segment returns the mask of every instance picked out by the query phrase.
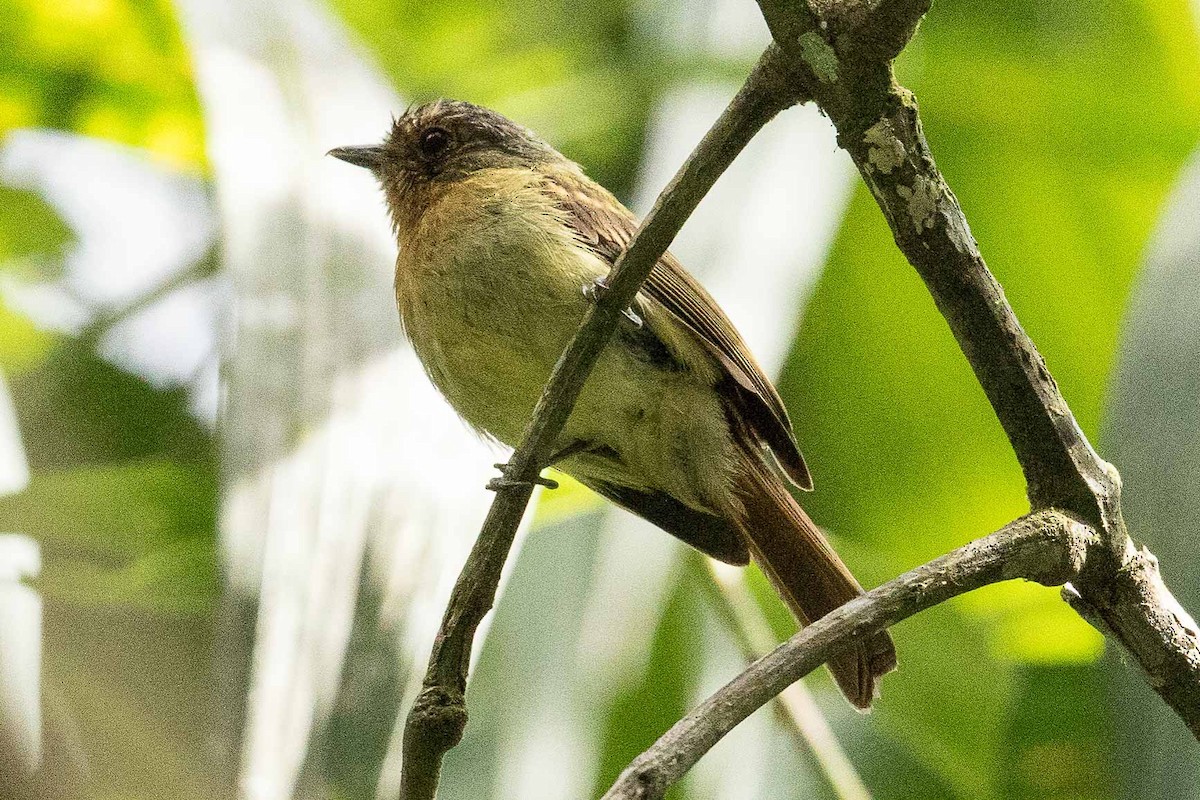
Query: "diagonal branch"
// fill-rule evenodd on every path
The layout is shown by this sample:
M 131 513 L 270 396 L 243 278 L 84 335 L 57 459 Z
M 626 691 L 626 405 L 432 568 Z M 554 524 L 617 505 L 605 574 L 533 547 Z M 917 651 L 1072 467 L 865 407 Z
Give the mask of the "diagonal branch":
M 797 736 L 801 745 L 810 752 L 838 800 L 871 800 L 871 795 L 804 683 L 796 681 L 775 697 L 780 718 Z M 742 569 L 722 565 L 694 550 L 689 553 L 691 562 L 700 573 L 699 585 L 709 599 L 713 610 L 722 621 L 742 652 L 747 663 L 751 663 L 777 647 L 777 639 L 760 607 L 751 594 Z
M 1094 529 L 1059 511 L 1039 511 L 1020 519 L 991 534 L 906 573 L 824 616 L 754 663 L 682 719 L 630 765 L 601 800 L 656 800 L 714 745 L 745 718 L 841 650 L 919 612 L 971 590 L 1000 581 L 1020 578 L 1048 585 L 1061 585 L 1079 574 L 1087 551 L 1097 539 Z
M 1086 618 L 1120 641 L 1144 669 L 1152 686 L 1200 738 L 1200 653 L 1197 626 L 1167 591 L 1151 555 L 1132 546 L 1120 514 L 1120 475 L 1093 451 L 1047 368 L 982 259 L 959 204 L 940 173 L 925 141 L 913 96 L 894 81 L 891 64 L 928 8 L 928 0 L 758 0 L 776 44 L 768 48 L 741 90 L 662 195 L 610 275 L 610 282 L 557 364 L 455 588 L 432 653 L 427 678 L 405 726 L 401 798 L 427 800 L 435 795 L 442 757 L 460 738 L 466 722 L 466 673 L 474 632 L 493 602 L 500 573 L 531 492 L 595 360 L 647 274 L 709 188 L 756 132 L 782 108 L 810 98 L 828 115 L 890 225 L 899 248 L 922 277 L 974 371 L 1012 445 L 1024 473 L 1034 514 L 1001 531 L 906 575 L 818 621 L 734 681 L 752 701 L 724 698 L 687 717 L 660 742 L 652 761 L 638 760 L 622 782 L 628 792 L 610 797 L 653 797 L 660 780 L 673 780 L 740 719 L 849 642 L 968 589 L 966 573 L 985 582 L 1020 576 L 1049 583 L 1073 580 L 1067 596 Z
M 848 151 L 891 227 L 897 245 L 924 281 L 964 353 L 1008 437 L 1024 473 L 1032 508 L 1064 508 L 1093 525 L 1099 537 L 1070 593 L 1075 608 L 1089 608 L 1085 618 L 1098 621 L 1102 632 L 1121 643 L 1147 674 L 1150 684 L 1200 738 L 1200 629 L 1165 586 L 1152 555 L 1132 545 L 1120 509 L 1121 482 L 1117 471 L 1097 455 L 1082 431 L 1041 356 L 1020 323 L 982 257 L 959 204 L 937 166 L 924 137 L 914 97 L 894 80 L 890 59 L 898 50 L 895 43 L 912 34 L 928 0 L 757 0 L 779 47 L 792 58 L 806 90 L 836 125 L 840 145 Z
M 432 651 L 424 685 L 407 719 L 404 732 L 401 795 L 402 800 L 428 800 L 435 796 L 442 758 L 461 738 L 467 717 L 464 697 L 468 666 L 475 630 L 493 603 L 502 568 L 540 472 L 552 456 L 557 439 L 593 365 L 609 339 L 621 314 L 632 302 L 643 281 L 703 197 L 749 141 L 778 112 L 806 98 L 797 91 L 800 84 L 786 69 L 786 60 L 777 48 L 768 48 L 736 96 L 660 196 L 610 274 L 606 289 L 592 306 L 574 338 L 557 363 L 518 448 L 514 452 L 480 534 L 457 581 Z
M 837 128 L 840 145 L 850 154 L 889 223 L 898 246 L 923 279 L 964 352 L 1008 436 L 1024 472 L 1033 507 L 1063 507 L 1099 524 L 1112 513 L 1113 499 L 1120 492 L 1113 471 L 1095 454 L 1076 422 L 1037 349 L 1022 328 L 997 281 L 986 266 L 958 202 L 935 163 L 921 129 L 915 98 L 894 81 L 888 48 L 870 48 L 863 37 L 888 26 L 911 33 L 922 4 L 900 0 L 875 3 L 860 1 L 794 3 L 783 0 L 758 0 L 778 45 L 798 62 L 814 66 L 806 88 Z M 824 8 L 820 16 L 807 8 Z

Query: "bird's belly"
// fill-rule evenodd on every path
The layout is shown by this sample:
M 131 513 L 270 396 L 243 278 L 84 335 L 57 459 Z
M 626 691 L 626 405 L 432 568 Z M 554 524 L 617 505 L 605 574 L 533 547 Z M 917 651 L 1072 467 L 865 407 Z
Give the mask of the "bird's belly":
M 415 348 L 432 380 L 453 407 L 473 427 L 511 446 L 516 445 L 553 365 L 540 357 L 537 351 L 521 341 L 499 336 L 484 327 L 459 327 L 460 336 L 448 335 L 439 340 L 421 339 Z M 448 334 L 456 328 L 442 321 L 438 323 Z
M 421 237 L 415 247 L 403 250 L 397 264 L 397 297 L 405 328 L 429 376 L 462 417 L 475 428 L 511 446 L 517 445 L 554 365 L 576 331 L 589 305 L 583 288 L 609 271 L 607 263 L 575 242 L 571 234 L 533 226 L 526 214 L 508 213 L 491 201 L 434 226 L 453 235 Z M 580 477 L 643 489 L 660 490 L 693 507 L 707 509 L 726 504 L 730 439 L 725 415 L 710 378 L 698 361 L 684 364 L 667 351 L 647 321 L 647 328 L 620 332 L 600 356 L 556 444 L 561 448 L 581 444 L 591 449 L 563 463 L 564 469 Z
M 583 445 L 585 450 L 558 466 L 579 479 L 601 481 L 645 491 L 665 491 L 687 505 L 706 511 L 728 508 L 730 439 L 724 413 L 714 390 L 688 373 L 656 369 L 612 344 L 601 354 L 556 444 L 559 449 Z M 586 305 L 581 302 L 577 313 L 563 325 L 527 326 L 528 336 L 519 336 L 484 319 L 453 315 L 442 316 L 434 327 L 441 335 L 412 337 L 417 350 L 433 381 L 468 424 L 508 445 L 516 447 L 561 350 L 576 330 Z M 424 326 L 419 313 L 409 325 Z

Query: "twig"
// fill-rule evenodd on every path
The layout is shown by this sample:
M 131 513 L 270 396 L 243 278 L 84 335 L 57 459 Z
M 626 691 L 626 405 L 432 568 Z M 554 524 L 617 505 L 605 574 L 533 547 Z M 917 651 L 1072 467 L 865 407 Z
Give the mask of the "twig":
M 839 800 L 871 800 L 871 795 L 803 682 L 798 681 L 789 686 L 774 699 L 782 721 L 796 733 L 799 743 L 810 751 Z M 695 550 L 689 554 L 700 575 L 699 581 L 714 610 L 725 624 L 748 662 L 753 662 L 776 647 L 777 641 L 761 609 L 751 595 L 745 580 L 745 570 L 720 565 Z
M 1060 511 L 1038 511 L 890 581 L 812 623 L 766 656 L 758 660 L 676 724 L 627 768 L 602 800 L 653 800 L 660 797 L 708 750 L 750 714 L 833 655 L 891 625 L 960 594 L 999 581 L 1021 578 L 1051 586 L 1065 583 L 1080 574 L 1087 551 L 1099 538 L 1092 528 Z
M 804 99 L 778 48 L 768 48 L 736 96 L 661 195 L 609 275 L 608 288 L 590 308 L 579 330 L 557 363 L 522 439 L 505 469 L 506 484 L 498 490 L 483 527 L 456 584 L 432 651 L 424 685 L 407 719 L 404 733 L 401 796 L 402 800 L 429 800 L 435 796 L 442 758 L 460 740 L 467 718 L 464 696 L 469 658 L 475 629 L 493 604 L 501 570 L 539 474 L 551 457 L 556 441 L 591 369 L 611 335 L 617 321 L 653 267 L 702 198 L 752 137 L 778 112 Z
M 77 337 L 90 347 L 94 347 L 115 327 L 178 290 L 216 274 L 219 268 L 220 249 L 218 243 L 213 243 L 195 262 L 118 308 L 105 310 L 92 319 Z

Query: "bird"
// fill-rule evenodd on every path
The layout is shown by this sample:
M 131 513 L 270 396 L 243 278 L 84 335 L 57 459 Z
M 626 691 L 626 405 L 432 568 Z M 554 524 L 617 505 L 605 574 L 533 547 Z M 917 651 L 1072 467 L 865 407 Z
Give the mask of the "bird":
M 555 364 L 638 225 L 638 219 L 616 197 L 536 134 L 493 110 L 463 101 L 442 99 L 412 107 L 395 119 L 381 144 L 333 148 L 328 155 L 371 171 L 380 184 L 398 247 L 394 284 L 401 325 L 430 379 L 466 423 L 488 438 L 515 448 Z M 782 399 L 725 313 L 696 279 L 668 251 L 658 260 L 597 361 L 556 443 L 552 465 L 619 506 L 643 518 L 714 559 L 743 567 L 753 558 L 801 626 L 809 624 L 863 593 L 862 588 L 791 491 L 813 488 Z M 878 680 L 897 666 L 893 639 L 884 631 L 856 641 L 827 662 L 837 686 L 854 707 L 867 711 L 878 694 Z

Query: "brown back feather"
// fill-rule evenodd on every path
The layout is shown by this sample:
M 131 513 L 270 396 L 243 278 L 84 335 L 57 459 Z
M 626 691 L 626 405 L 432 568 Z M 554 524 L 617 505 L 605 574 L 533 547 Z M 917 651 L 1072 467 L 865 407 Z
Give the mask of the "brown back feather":
M 726 378 L 717 388 L 731 408 L 768 446 L 791 481 L 804 490 L 812 489 L 811 476 L 795 441 L 787 411 L 778 393 L 728 318 L 704 288 L 669 252 L 655 264 L 641 292 L 664 307 L 695 335 L 722 368 Z M 584 176 L 573 164 L 549 171 L 546 189 L 566 215 L 566 222 L 582 243 L 613 264 L 629 243 L 637 226 L 636 217 L 605 189 Z

